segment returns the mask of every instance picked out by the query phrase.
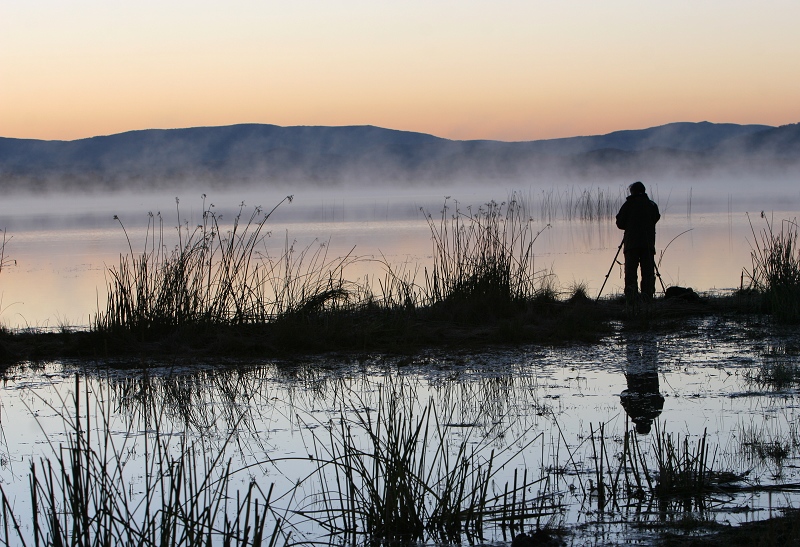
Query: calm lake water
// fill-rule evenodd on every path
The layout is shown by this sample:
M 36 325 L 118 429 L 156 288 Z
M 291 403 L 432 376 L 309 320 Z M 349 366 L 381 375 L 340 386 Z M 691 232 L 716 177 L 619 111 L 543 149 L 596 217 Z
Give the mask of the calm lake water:
M 690 518 L 733 524 L 766 518 L 800 502 L 800 440 L 797 384 L 767 382 L 771 370 L 796 371 L 800 343 L 793 329 L 781 329 L 756 317 L 734 321 L 705 318 L 688 321 L 676 332 L 630 332 L 621 325 L 599 344 L 552 348 L 533 346 L 465 353 L 433 351 L 406 357 L 375 355 L 319 358 L 289 363 L 265 359 L 246 363 L 153 364 L 148 370 L 108 368 L 108 363 L 28 363 L 6 370 L 0 398 L 0 483 L 27 535 L 31 531 L 28 483 L 31 463 L 54 457 L 71 436 L 68 424 L 83 419 L 100 451 L 103 439 L 113 439 L 113 454 L 132 499 L 145 495 L 144 453 L 157 442 L 176 455 L 194 440 L 202 449 L 203 459 L 220 457 L 204 471 L 215 477 L 230 460 L 234 487 L 245 490 L 252 480 L 265 492 L 273 485 L 272 506 L 294 542 L 340 542 L 307 515 L 323 492 L 331 493 L 333 477 L 319 470 L 319 463 L 341 440 L 341 424 L 349 424 L 356 443 L 366 451 L 371 441 L 363 418 L 386 416 L 388 401 L 395 401 L 394 416 L 418 421 L 432 404 L 436 411 L 436 438 L 426 448 L 468 446 L 476 461 L 496 463 L 489 489 L 497 495 L 527 472 L 526 496 L 543 514 L 538 521 L 569 528 L 568 544 L 649 543 L 663 525 Z M 105 300 L 105 273 L 129 247 L 118 214 L 136 251 L 144 245 L 149 211 L 162 214 L 166 233 L 181 219 L 196 224 L 203 207 L 201 199 L 182 197 L 179 214 L 170 195 L 99 197 L 10 198 L 0 207 L 0 228 L 7 229 L 6 259 L 12 261 L 0 274 L 3 324 L 10 328 L 86 327 Z M 375 258 L 424 267 L 430 259 L 430 232 L 419 207 L 437 216 L 445 198 L 443 194 L 377 194 L 297 196 L 274 213 L 265 250 L 278 255 L 288 239 L 301 246 L 327 244 L 329 258 L 351 252 L 366 259 L 355 263 L 352 279 L 381 273 Z M 749 268 L 753 237 L 745 204 L 731 200 L 704 208 L 701 197 L 669 197 L 662 187 L 656 197 L 664 215 L 657 228 L 663 281 L 706 291 L 738 288 L 743 268 Z M 706 438 L 711 468 L 738 476 L 733 486 L 697 500 L 678 504 L 627 495 L 604 507 L 597 499 L 599 448 L 605 455 L 601 481 L 611 483 L 622 467 L 625 433 L 633 429 L 636 416 L 642 433 L 635 436 L 643 465 L 654 478 L 657 465 L 656 439 L 669 437 L 691 448 Z M 557 208 L 543 206 L 548 190 L 529 190 L 530 213 L 541 234 L 535 244 L 537 267 L 554 272 L 564 292 L 574 283 L 585 283 L 591 296 L 598 292 L 622 237 L 610 220 L 565 219 Z M 217 210 L 232 220 L 240 200 L 267 207 L 281 200 L 281 195 L 209 196 Z M 789 196 L 765 214 L 776 223 L 796 216 L 797 196 Z M 477 543 L 510 541 L 509 530 L 489 526 Z M 613 266 L 604 294 L 621 292 L 621 267 Z M 751 218 L 757 233 L 765 227 L 761 204 L 752 203 Z M 473 194 L 457 196 L 463 205 L 508 197 Z M 644 411 L 630 401 L 661 400 Z M 83 399 L 76 414 L 73 400 L 76 388 Z
M 55 362 L 7 370 L 1 394 L 2 430 L 0 484 L 24 523 L 29 514 L 28 471 L 42 456 L 52 459 L 71 436 L 68 424 L 77 420 L 73 400 L 76 387 L 82 398 L 78 413 L 101 455 L 104 441 L 114 446 L 113 461 L 123 461 L 122 483 L 134 501 L 146 492 L 143 464 L 147 443 L 176 454 L 193 441 L 201 447 L 199 461 L 219 459 L 204 472 L 215 478 L 230 460 L 233 486 L 244 492 L 252 480 L 265 492 L 274 484 L 272 504 L 294 542 L 339 542 L 307 515 L 323 493 L 337 489 L 331 470 L 320 472 L 319 460 L 331 458 L 339 444 L 345 422 L 360 449 L 370 451 L 370 438 L 362 420 L 367 415 L 377 424 L 391 399 L 397 399 L 396 417 L 416 424 L 430 404 L 437 414 L 427 441 L 432 473 L 443 456 L 431 457 L 434 445 L 455 453 L 463 444 L 475 460 L 485 463 L 492 457 L 496 468 L 489 494 L 500 495 L 527 473 L 526 499 L 545 514 L 538 521 L 569 528 L 568 544 L 648 543 L 662 527 L 692 518 L 732 524 L 766 518 L 798 503 L 800 440 L 797 385 L 771 386 L 758 380 L 758 371 L 776 364 L 797 367 L 797 336 L 751 321 L 740 323 L 706 319 L 689 321 L 683 330 L 666 334 L 619 331 L 597 345 L 560 348 L 524 347 L 473 353 L 429 352 L 409 358 L 374 355 L 284 363 L 267 360 L 242 364 L 211 362 L 189 367 L 164 365 L 147 371 L 87 369 L 85 364 Z M 740 480 L 699 500 L 672 502 L 621 496 L 619 502 L 600 508 L 595 490 L 601 437 L 606 455 L 602 480 L 611 484 L 622 463 L 624 433 L 633 427 L 625 401 L 637 392 L 642 396 L 662 395 L 663 407 L 645 417 L 651 432 L 635 436 L 643 464 L 654 479 L 658 476 L 656 438 L 670 435 L 679 448 L 688 441 L 692 454 L 705 434 L 711 468 L 740 476 Z M 478 544 L 510 540 L 509 530 L 488 526 Z M 768 452 L 780 446 L 780 457 L 769 457 Z M 370 433 L 385 434 L 385 423 Z

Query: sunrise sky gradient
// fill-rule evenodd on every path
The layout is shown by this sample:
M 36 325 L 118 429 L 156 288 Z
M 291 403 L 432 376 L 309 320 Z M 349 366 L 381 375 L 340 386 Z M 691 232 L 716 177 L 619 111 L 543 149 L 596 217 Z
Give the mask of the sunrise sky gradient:
M 606 133 L 682 121 L 782 124 L 800 122 L 800 3 L 795 0 L 551 1 L 379 1 L 375 0 L 203 1 L 4 0 L 0 5 L 0 136 L 67 140 L 136 129 L 223 125 L 254 122 L 282 125 L 370 125 L 423 132 L 454 139 L 526 140 Z

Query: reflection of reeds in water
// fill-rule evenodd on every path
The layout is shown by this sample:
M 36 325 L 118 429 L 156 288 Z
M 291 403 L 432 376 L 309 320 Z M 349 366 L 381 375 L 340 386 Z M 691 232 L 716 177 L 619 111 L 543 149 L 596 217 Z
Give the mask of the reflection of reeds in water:
M 180 414 L 176 409 L 164 411 L 164 405 L 208 407 L 196 388 L 210 383 L 206 377 L 192 387 L 190 378 L 178 383 L 151 377 L 116 384 L 108 397 L 87 386 L 81 395 L 77 377 L 73 409 L 65 401 L 59 414 L 70 432 L 70 443 L 32 465 L 29 478 L 33 520 L 29 527 L 14 509 L 16 504 L 0 486 L 0 543 L 54 544 L 107 545 L 274 545 L 288 540 L 287 530 L 325 530 L 347 543 L 401 539 L 480 537 L 484 526 L 503 527 L 513 532 L 532 519 L 550 521 L 559 514 L 543 478 L 529 479 L 528 470 L 515 471 L 514 481 L 498 484 L 500 471 L 543 436 L 527 431 L 520 434 L 525 443 L 491 447 L 497 438 L 512 434 L 510 425 L 490 436 L 472 436 L 473 424 L 456 422 L 461 416 L 447 409 L 442 414 L 434 402 L 419 406 L 414 386 L 387 377 L 375 400 L 360 400 L 338 380 L 323 387 L 340 408 L 335 419 L 318 424 L 308 456 L 298 460 L 308 466 L 308 476 L 277 497 L 250 478 L 242 488 L 234 486 L 243 472 L 250 474 L 256 465 L 250 462 L 235 470 L 225 456 L 228 446 L 250 417 L 245 415 L 228 431 L 221 446 L 213 447 L 205 432 L 194 443 L 182 439 L 179 446 L 170 445 L 171 430 L 161 430 L 170 414 Z M 251 381 L 236 382 L 238 371 L 231 371 L 229 380 L 211 379 L 213 397 L 226 390 L 248 391 L 263 380 L 255 375 Z M 139 418 L 129 420 L 128 431 L 112 435 L 111 406 Z M 268 463 L 278 469 L 297 465 L 297 457 L 277 457 Z M 97 423 L 89 419 L 90 391 L 109 408 L 93 408 Z M 249 404 L 261 404 L 269 397 L 262 392 Z M 209 421 L 192 414 L 190 421 L 202 425 Z M 233 447 L 252 452 L 237 439 Z M 277 503 L 285 505 L 277 516 Z M 530 493 L 537 485 L 542 494 Z M 134 434 L 140 426 L 146 435 Z
M 344 375 L 315 366 L 221 367 L 173 377 L 144 374 L 108 380 L 109 393 L 87 384 L 85 396 L 60 413 L 72 436 L 68 445 L 34 464 L 29 475 L 31 504 L 39 508 L 32 525 L 43 544 L 74 534 L 130 543 L 180 545 L 210 537 L 217 544 L 230 535 L 232 544 L 251 544 L 255 536 L 278 543 L 308 535 L 311 542 L 323 536 L 341 544 L 360 545 L 397 541 L 468 542 L 531 529 L 563 525 L 567 500 L 571 497 L 587 514 L 632 516 L 685 515 L 705 511 L 712 497 L 735 491 L 742 475 L 716 469 L 718 460 L 705 431 L 695 439 L 673 435 L 658 423 L 651 437 L 613 431 L 607 424 L 589 425 L 589 434 L 570 447 L 552 409 L 538 404 L 536 375 L 522 365 L 501 377 L 478 374 L 468 382 L 456 376 L 476 373 L 463 363 L 428 377 L 400 374 L 397 361 L 359 364 Z M 18 543 L 17 535 L 32 544 L 16 502 L 1 490 L 0 542 Z M 301 434 L 307 452 L 294 456 L 295 447 L 277 454 L 266 420 L 277 415 L 285 417 L 295 435 Z M 262 488 L 250 478 L 262 465 L 276 471 L 276 487 Z M 781 446 L 750 436 L 747 446 L 777 460 Z M 86 418 L 91 391 L 99 394 L 96 424 Z M 117 425 L 115 414 L 128 418 L 127 431 Z M 175 424 L 183 440 L 170 444 Z M 275 392 L 275 382 L 285 385 L 285 391 Z M 243 458 L 238 470 L 228 462 Z
M 416 395 L 403 387 L 390 384 L 381 388 L 376 408 L 371 408 L 360 401 L 352 401 L 350 409 L 344 409 L 337 421 L 328 425 L 326 436 L 313 434 L 313 443 L 317 469 L 305 482 L 317 481 L 321 492 L 308 498 L 308 506 L 300 509 L 299 513 L 334 534 L 343 535 L 345 543 L 359 543 L 358 536 L 368 543 L 423 541 L 454 542 L 465 536 L 471 541 L 482 536 L 488 525 L 518 529 L 526 520 L 552 516 L 556 509 L 547 495 L 532 496 L 527 492 L 535 485 L 542 486 L 543 478 L 528 480 L 527 470 L 498 492 L 493 486 L 499 471 L 542 436 L 530 435 L 524 446 L 494 452 L 469 435 L 472 424 L 451 423 L 447 414 L 441 415 L 432 400 L 415 415 Z M 452 433 L 453 428 L 464 432 L 457 441 Z

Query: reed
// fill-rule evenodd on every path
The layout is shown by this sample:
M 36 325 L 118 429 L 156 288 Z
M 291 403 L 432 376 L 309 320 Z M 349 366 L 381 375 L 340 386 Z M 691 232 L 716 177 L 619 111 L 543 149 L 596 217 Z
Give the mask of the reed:
M 100 424 L 92 424 L 88 412 L 81 405 L 80 377 L 76 375 L 72 410 L 67 410 L 67 402 L 61 401 L 64 409 L 50 408 L 60 413 L 69 430 L 67 445 L 51 446 L 53 455 L 31 463 L 28 479 L 29 489 L 30 520 L 23 526 L 23 517 L 15 512 L 14 504 L 0 484 L 0 543 L 7 545 L 114 545 L 191 546 L 203 544 L 246 545 L 277 545 L 282 536 L 280 519 L 273 515 L 270 502 L 272 487 L 266 493 L 251 479 L 245 491 L 233 490 L 233 479 L 237 472 L 221 459 L 225 450 L 208 454 L 201 443 L 181 443 L 177 455 L 158 433 L 153 441 L 145 436 L 145 456 L 140 469 L 143 483 L 133 488 L 130 472 L 126 472 L 129 448 L 127 442 L 134 432 L 128 431 L 121 446 L 110 433 L 106 411 L 99 409 Z M 83 404 L 89 406 L 89 394 L 87 386 Z M 98 438 L 92 437 L 95 430 L 100 432 Z
M 538 196 L 530 194 L 521 200 L 528 215 L 533 216 L 533 211 L 538 209 L 539 216 L 544 221 L 549 223 L 558 220 L 593 222 L 600 221 L 615 217 L 625 198 L 621 191 L 613 192 L 609 189 L 598 188 L 584 188 L 579 190 L 574 187 L 564 189 L 556 189 L 542 190 Z M 535 205 L 538 199 L 538 208 Z
M 5 229 L 1 229 L 0 233 L 2 233 L 2 241 L 0 241 L 0 273 L 7 266 L 13 263 L 15 264 L 16 262 L 9 259 L 6 255 L 6 243 L 10 240 Z
M 601 423 L 596 428 L 590 424 L 591 453 L 588 460 L 592 465 L 583 472 L 589 475 L 590 488 L 584 491 L 584 495 L 595 501 L 598 513 L 615 513 L 625 508 L 649 508 L 656 504 L 664 511 L 686 514 L 696 509 L 703 509 L 710 500 L 722 490 L 734 491 L 747 473 L 739 473 L 717 469 L 717 449 L 709 446 L 705 430 L 696 442 L 691 442 L 688 437 L 666 433 L 663 424 L 656 424 L 651 443 L 647 446 L 644 439 L 632 430 L 626 429 L 620 443 L 622 447 L 611 450 L 607 442 L 606 424 Z
M 164 234 L 163 219 L 150 213 L 143 253 L 136 254 L 124 226 L 120 223 L 128 241 L 129 254 L 121 254 L 119 267 L 108 269 L 110 277 L 106 310 L 95 318 L 95 328 L 100 331 L 161 329 L 188 324 L 209 323 L 243 323 L 265 312 L 260 299 L 264 279 L 263 270 L 253 260 L 257 247 L 265 236 L 265 223 L 277 207 L 291 198 L 287 197 L 266 214 L 256 207 L 248 222 L 242 225 L 243 204 L 227 234 L 220 225 L 220 218 L 213 212 L 213 205 L 204 208 L 202 224 L 190 230 L 187 224 L 178 226 L 178 244 L 168 254 Z M 176 207 L 179 220 L 180 212 L 176 198 Z
M 751 246 L 751 270 L 744 269 L 743 276 L 749 280 L 750 287 L 763 295 L 766 307 L 776 319 L 783 322 L 794 323 L 800 321 L 800 247 L 798 247 L 798 238 L 799 228 L 796 220 L 781 220 L 779 230 L 774 227 L 774 223 L 761 211 L 761 217 L 767 225 L 757 234 L 750 220 L 753 242 Z
M 691 443 L 686 435 L 682 438 L 665 432 L 656 422 L 655 441 L 655 456 L 657 464 L 657 473 L 658 481 L 654 490 L 657 495 L 663 497 L 681 497 L 702 495 L 711 488 L 716 474 L 712 471 L 716 452 L 712 455 L 707 442 L 707 433 L 706 429 L 696 443 Z
M 431 305 L 443 304 L 468 304 L 482 311 L 489 310 L 499 313 L 506 311 L 514 304 L 534 299 L 539 292 L 545 273 L 535 269 L 534 243 L 542 231 L 534 232 L 532 220 L 524 216 L 524 207 L 513 195 L 511 201 L 499 203 L 492 201 L 474 211 L 469 207 L 462 210 L 456 200 L 453 210 L 446 199 L 437 222 L 430 213 L 426 214 L 433 244 L 433 264 L 430 271 L 425 269 L 425 301 Z
M 108 299 L 105 311 L 97 315 L 94 324 L 95 330 L 107 332 L 122 330 L 139 332 L 168 330 L 185 325 L 230 325 L 263 324 L 276 319 L 317 314 L 324 311 L 346 309 L 371 297 L 367 288 L 345 280 L 344 269 L 357 259 L 351 255 L 330 260 L 327 254 L 328 244 L 316 242 L 300 250 L 287 236 L 283 253 L 273 258 L 264 249 L 264 241 L 269 235 L 265 225 L 276 209 L 293 197 L 287 196 L 268 212 L 256 207 L 248 217 L 244 217 L 244 203 L 229 228 L 225 228 L 211 206 L 204 207 L 203 222 L 191 231 L 186 223 L 178 229 L 178 244 L 168 254 L 162 217 L 150 215 L 144 251 L 137 255 L 128 237 L 128 254 L 121 255 L 118 267 L 109 269 Z
M 543 435 L 536 435 L 523 446 L 495 451 L 467 434 L 458 442 L 453 441 L 447 416 L 441 416 L 432 400 L 417 415 L 412 411 L 417 394 L 402 385 L 398 386 L 391 381 L 380 389 L 376 409 L 352 400 L 350 409 L 343 409 L 326 437 L 314 435 L 313 442 L 317 470 L 306 479 L 319 485 L 321 492 L 309 498 L 306 505 L 297 512 L 339 538 L 346 544 L 389 544 L 421 541 L 458 542 L 465 536 L 471 542 L 483 536 L 489 525 L 519 530 L 526 520 L 553 514 L 556 510 L 547 497 L 528 494 L 532 486 L 542 483 L 545 479 L 529 479 L 527 470 L 499 490 L 494 486 L 498 472 Z

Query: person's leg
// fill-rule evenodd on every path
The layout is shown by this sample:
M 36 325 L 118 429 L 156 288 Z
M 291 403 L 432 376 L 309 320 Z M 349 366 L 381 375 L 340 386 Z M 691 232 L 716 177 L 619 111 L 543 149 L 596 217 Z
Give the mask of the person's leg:
M 625 259 L 624 273 L 625 271 L 625 298 L 633 303 L 638 295 L 638 276 L 639 260 L 638 253 L 625 251 L 624 255 Z
M 641 271 L 642 275 L 641 286 L 642 297 L 648 300 L 653 299 L 655 292 L 655 265 L 654 261 L 655 257 L 652 251 L 643 251 L 640 255 Z

